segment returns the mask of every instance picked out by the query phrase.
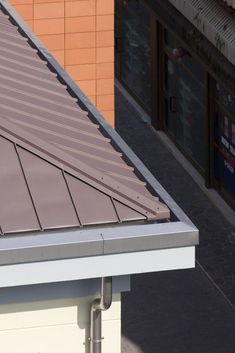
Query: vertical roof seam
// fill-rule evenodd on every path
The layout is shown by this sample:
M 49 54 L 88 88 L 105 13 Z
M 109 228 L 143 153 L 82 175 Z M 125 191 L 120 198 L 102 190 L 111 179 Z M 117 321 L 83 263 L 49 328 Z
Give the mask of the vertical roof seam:
M 33 196 L 31 192 L 27 178 L 23 167 L 22 161 L 20 157 L 19 151 L 18 150 L 17 145 L 18 144 L 14 143 L 14 147 L 16 152 L 17 157 L 19 161 L 20 166 L 26 185 L 28 191 L 32 204 L 37 220 L 39 226 L 41 231 L 43 231 L 43 229 L 42 225 L 40 221 L 39 215 L 37 210 L 36 205 L 34 201 Z
M 77 209 L 75 205 L 74 199 L 73 199 L 71 191 L 69 187 L 65 172 L 64 173 L 64 169 L 61 169 L 63 178 L 64 178 L 65 183 L 70 197 L 75 213 L 80 227 L 83 227 L 83 225 L 79 216 Z
M 114 209 L 118 220 L 118 223 L 122 223 L 122 222 L 121 218 L 120 218 L 116 207 L 114 202 L 113 197 L 110 196 L 110 199 L 112 203 Z

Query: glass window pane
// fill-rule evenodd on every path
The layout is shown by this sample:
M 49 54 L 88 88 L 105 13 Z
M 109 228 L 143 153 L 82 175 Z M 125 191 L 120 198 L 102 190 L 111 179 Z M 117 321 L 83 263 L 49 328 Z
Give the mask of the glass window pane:
M 142 102 L 149 111 L 151 107 L 152 98 L 151 75 L 150 48 L 150 32 L 149 28 L 150 20 L 150 14 L 147 8 L 141 2 L 132 0 L 127 2 L 124 7 L 123 5 L 120 19 L 121 21 L 121 51 L 120 55 L 121 69 L 121 78 L 130 89 Z
M 206 114 L 206 97 L 205 86 L 202 84 L 205 76 L 205 71 L 202 65 L 193 58 L 184 48 L 180 47 L 182 50 L 182 57 L 175 57 L 172 49 L 172 56 L 165 55 L 165 125 L 167 130 L 173 135 L 175 140 L 181 147 L 189 157 L 191 157 L 202 170 L 205 170 L 205 154 L 206 148 L 205 144 Z M 167 46 L 173 49 L 179 44 L 175 37 L 169 32 L 165 30 L 165 39 Z M 169 53 L 169 48 L 164 52 Z

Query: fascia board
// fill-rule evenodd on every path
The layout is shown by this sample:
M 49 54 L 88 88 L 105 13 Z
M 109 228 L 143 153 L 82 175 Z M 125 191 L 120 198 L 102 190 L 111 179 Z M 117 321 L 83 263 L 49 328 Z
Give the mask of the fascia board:
M 152 250 L 193 246 L 198 244 L 198 230 L 190 225 L 180 222 L 172 222 L 168 223 L 159 223 L 115 226 L 111 227 L 68 230 L 28 234 L 24 235 L 13 235 L 0 238 L 0 266 L 6 265 L 65 259 L 97 256 L 102 255 L 132 252 L 148 251 Z
M 193 268 L 195 265 L 195 246 L 172 249 L 153 250 L 149 251 L 126 253 L 87 257 L 62 260 L 38 262 L 13 265 L 0 266 L 0 288 L 46 283 L 51 283 L 71 281 L 85 279 L 124 275 L 181 269 Z

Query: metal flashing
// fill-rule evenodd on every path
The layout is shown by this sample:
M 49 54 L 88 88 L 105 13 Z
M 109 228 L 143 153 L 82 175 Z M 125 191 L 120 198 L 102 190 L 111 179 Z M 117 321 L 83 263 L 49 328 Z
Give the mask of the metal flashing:
M 25 235 L 14 235 L 2 237 L 0 243 L 0 265 L 17 264 L 33 262 L 97 256 L 112 254 L 137 252 L 171 248 L 186 247 L 194 246 L 198 244 L 198 231 L 190 226 L 181 222 L 144 224 L 98 227 L 94 227 L 81 229 L 54 231 L 37 234 L 33 233 Z

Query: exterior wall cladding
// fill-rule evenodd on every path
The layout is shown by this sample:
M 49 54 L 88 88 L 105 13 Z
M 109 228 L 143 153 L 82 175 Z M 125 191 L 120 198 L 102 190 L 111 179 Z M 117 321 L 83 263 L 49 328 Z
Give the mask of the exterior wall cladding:
M 73 1 L 61 0 L 10 0 L 10 2 L 21 16 L 62 66 L 63 66 L 73 79 L 90 99 L 112 126 L 114 125 L 114 0 L 87 0 L 81 1 L 77 0 Z

